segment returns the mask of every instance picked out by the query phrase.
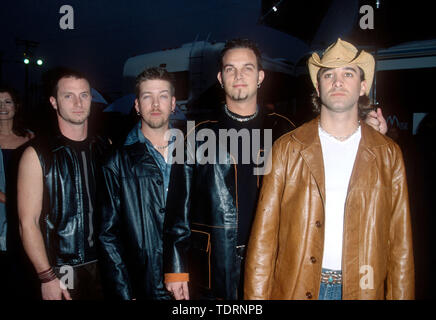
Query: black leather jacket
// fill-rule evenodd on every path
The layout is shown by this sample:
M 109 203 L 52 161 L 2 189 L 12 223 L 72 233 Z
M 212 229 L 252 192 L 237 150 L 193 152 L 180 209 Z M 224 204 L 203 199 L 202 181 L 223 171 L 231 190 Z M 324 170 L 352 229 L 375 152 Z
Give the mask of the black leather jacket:
M 162 237 L 165 212 L 164 187 L 162 174 L 153 157 L 144 144 L 133 138 L 133 143 L 124 145 L 118 149 L 108 159 L 103 167 L 103 173 L 106 187 L 102 192 L 102 208 L 99 238 L 101 253 L 99 257 L 107 298 L 124 299 L 156 299 L 163 300 L 172 299 L 163 284 L 162 254 Z M 127 136 L 131 141 L 136 128 Z
M 84 185 L 80 171 L 79 156 L 62 135 L 58 134 L 54 138 L 38 137 L 29 143 L 36 151 L 42 168 L 43 180 L 43 206 L 40 218 L 40 224 L 50 264 L 56 266 L 68 265 L 72 266 L 88 262 L 85 252 L 84 211 L 84 203 L 82 199 Z M 99 161 L 110 146 L 108 140 L 95 136 L 89 138 L 90 162 L 91 172 L 88 172 L 89 178 L 97 182 L 100 172 L 100 166 Z
M 238 294 L 241 267 L 241 261 L 237 256 L 238 219 L 237 196 L 237 184 L 243 184 L 245 181 L 237 181 L 236 166 L 227 153 L 228 162 L 223 164 L 193 164 L 173 165 L 167 203 L 167 213 L 164 230 L 164 273 L 189 273 L 190 282 L 201 288 L 209 297 L 231 300 L 237 299 L 241 293 Z M 263 117 L 261 129 L 272 129 L 274 140 L 296 127 L 288 120 L 277 114 L 267 114 L 260 112 L 259 116 Z M 207 121 L 197 126 L 195 132 L 205 128 L 213 129 L 217 138 L 225 116 L 221 111 L 213 121 Z M 192 131 L 187 134 L 186 140 L 188 145 Z M 196 149 L 205 142 L 196 141 Z

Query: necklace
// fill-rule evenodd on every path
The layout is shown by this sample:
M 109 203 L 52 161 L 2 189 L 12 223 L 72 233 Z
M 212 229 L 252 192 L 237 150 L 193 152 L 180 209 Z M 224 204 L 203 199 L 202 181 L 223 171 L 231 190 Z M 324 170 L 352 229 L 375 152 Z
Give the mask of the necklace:
M 227 105 L 225 103 L 225 109 L 224 107 L 225 112 L 228 116 L 234 120 L 238 121 L 239 122 L 245 122 L 249 121 L 253 119 L 257 116 L 258 112 L 258 109 L 253 115 L 246 117 L 238 117 L 229 110 Z
M 170 144 L 166 144 L 168 145 L 160 146 L 153 145 L 153 147 L 159 150 L 161 150 L 166 149 L 169 145 Z
M 346 140 L 356 133 L 360 127 L 360 120 L 358 121 L 358 125 L 355 131 L 350 134 L 346 136 L 336 136 L 329 133 L 324 130 L 321 125 L 320 120 L 318 120 L 318 125 L 321 131 L 327 135 L 340 141 L 344 141 Z

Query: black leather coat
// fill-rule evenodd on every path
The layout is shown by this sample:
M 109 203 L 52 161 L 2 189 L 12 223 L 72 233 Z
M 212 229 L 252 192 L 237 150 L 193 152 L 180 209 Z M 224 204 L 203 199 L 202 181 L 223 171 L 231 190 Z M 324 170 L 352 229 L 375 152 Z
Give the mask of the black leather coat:
M 84 220 L 84 204 L 82 197 L 85 191 L 80 171 L 79 156 L 62 135 L 59 134 L 49 139 L 42 137 L 34 139 L 28 144 L 36 150 L 42 169 L 43 179 L 43 206 L 40 218 L 40 224 L 50 264 L 56 266 L 81 264 L 86 262 Z M 98 137 L 90 137 L 88 146 L 90 151 L 91 159 L 89 159 L 91 172 L 88 172 L 89 178 L 97 182 L 100 172 L 100 165 L 99 161 L 110 147 L 108 140 Z
M 110 298 L 130 300 L 134 298 L 139 299 L 171 299 L 163 284 L 162 259 L 162 232 L 165 213 L 164 187 L 162 174 L 153 157 L 144 143 L 137 141 L 135 143 L 122 146 L 108 159 L 103 167 L 103 173 L 106 187 L 102 191 L 102 206 L 99 238 L 100 246 L 100 253 L 99 258 L 106 294 Z M 134 132 L 135 128 L 129 135 L 130 137 Z
M 237 184 L 243 184 L 245 181 L 237 181 L 236 166 L 231 155 L 226 154 L 226 163 L 214 164 L 199 164 L 197 160 L 195 164 L 173 165 L 167 203 L 167 212 L 164 231 L 164 273 L 189 273 L 190 283 L 201 289 L 210 297 L 231 300 L 239 298 L 238 290 L 241 267 L 241 261 L 237 256 L 238 216 Z M 274 140 L 295 127 L 288 119 L 276 114 L 265 114 L 261 112 L 259 115 L 262 119 L 262 129 L 272 129 Z M 212 129 L 217 138 L 225 116 L 222 112 L 217 115 L 213 121 L 207 121 L 198 125 L 194 131 L 198 132 L 204 128 Z M 195 150 L 205 142 L 195 141 Z M 191 131 L 187 135 L 186 140 L 189 150 L 189 145 Z

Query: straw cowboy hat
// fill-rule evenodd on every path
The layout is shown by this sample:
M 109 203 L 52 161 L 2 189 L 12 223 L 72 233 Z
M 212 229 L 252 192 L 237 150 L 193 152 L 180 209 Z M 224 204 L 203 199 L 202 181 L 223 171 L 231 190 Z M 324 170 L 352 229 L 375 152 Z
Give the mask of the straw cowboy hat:
M 320 68 L 336 68 L 351 64 L 356 65 L 364 71 L 365 79 L 367 83 L 366 95 L 369 95 L 373 80 L 374 75 L 375 61 L 372 55 L 362 50 L 359 54 L 358 50 L 352 44 L 338 38 L 336 42 L 328 47 L 324 52 L 324 53 L 321 59 L 317 53 L 312 54 L 308 61 L 308 66 L 312 82 L 316 89 L 318 87 L 317 80 L 317 75 Z

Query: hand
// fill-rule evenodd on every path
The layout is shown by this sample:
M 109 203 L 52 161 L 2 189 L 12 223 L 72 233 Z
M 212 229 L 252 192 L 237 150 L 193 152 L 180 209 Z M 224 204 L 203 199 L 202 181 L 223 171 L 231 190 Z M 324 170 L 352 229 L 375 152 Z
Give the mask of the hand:
M 368 114 L 366 119 L 365 122 L 377 131 L 378 131 L 383 134 L 386 134 L 387 130 L 387 123 L 385 119 L 382 114 L 381 108 L 377 108 L 377 113 L 376 111 L 372 111 Z
M 62 300 L 62 296 L 63 298 L 64 296 L 65 300 L 72 300 L 68 291 L 65 287 L 66 286 L 62 286 L 60 280 L 57 278 L 49 282 L 41 284 L 41 288 L 42 296 L 43 300 Z
M 176 300 L 189 300 L 189 295 L 188 284 L 185 280 L 184 282 L 170 282 L 166 284 L 166 287 L 169 292 L 173 295 Z

